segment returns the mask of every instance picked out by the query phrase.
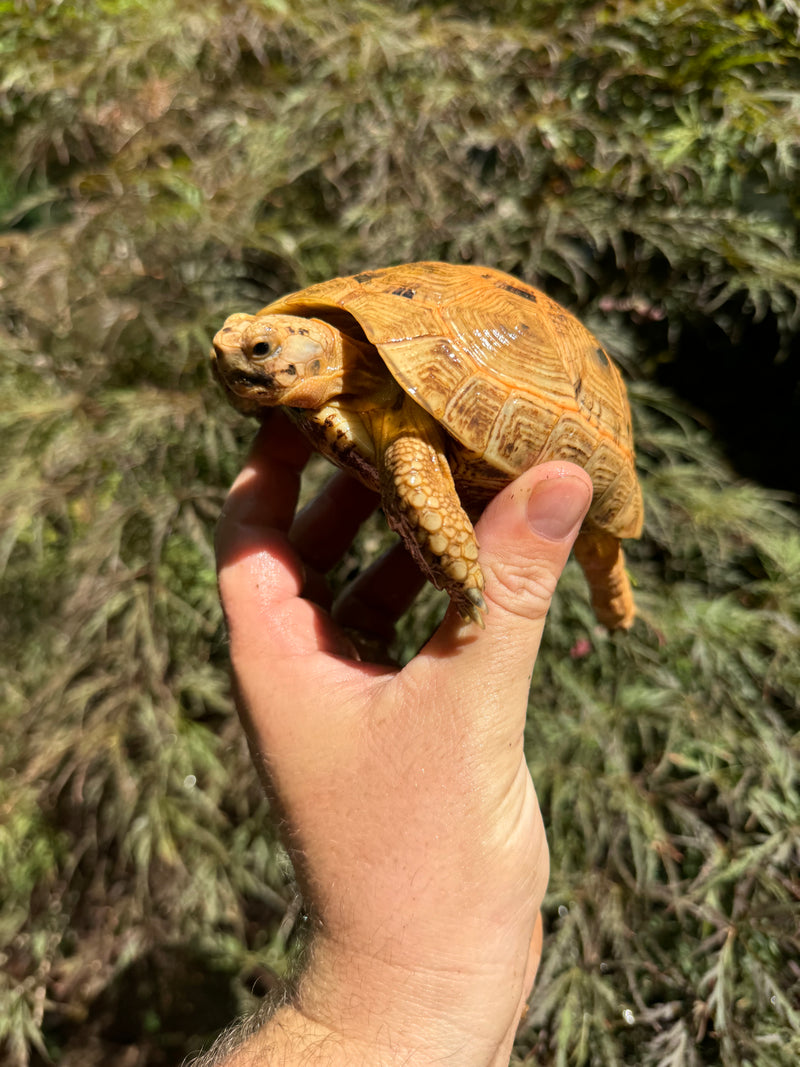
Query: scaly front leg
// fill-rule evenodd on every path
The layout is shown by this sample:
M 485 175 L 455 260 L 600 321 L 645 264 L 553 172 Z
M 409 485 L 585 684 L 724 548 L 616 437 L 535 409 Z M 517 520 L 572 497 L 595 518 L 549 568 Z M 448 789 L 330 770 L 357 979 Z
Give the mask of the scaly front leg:
M 478 562 L 478 546 L 473 527 L 459 500 L 445 452 L 444 434 L 433 419 L 405 395 L 399 408 L 368 412 L 376 447 L 382 503 L 390 527 L 397 531 L 434 586 L 445 589 L 461 615 L 483 627 L 483 614 L 487 609 L 483 595 L 484 577 Z

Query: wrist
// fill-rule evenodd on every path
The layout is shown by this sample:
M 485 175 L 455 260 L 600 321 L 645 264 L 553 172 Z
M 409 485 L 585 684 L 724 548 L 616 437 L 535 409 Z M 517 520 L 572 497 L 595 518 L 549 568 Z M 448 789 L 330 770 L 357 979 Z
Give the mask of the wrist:
M 460 1067 L 507 1067 L 516 1027 L 512 1028 L 489 1048 L 471 1034 L 458 1033 L 451 1027 L 431 1026 L 421 1019 L 405 1020 L 397 1033 L 389 1020 L 376 1020 L 361 1031 L 363 1019 L 339 1019 L 341 1029 L 307 1015 L 297 1006 L 284 1006 L 272 1015 L 267 1023 L 228 1058 L 218 1063 L 218 1067 L 299 1067 L 310 1064 L 323 1067 L 428 1067 L 431 1063 L 449 1060 L 459 1063 Z
M 340 1034 L 325 1024 L 308 1017 L 297 1007 L 287 1004 L 276 1010 L 258 1031 L 254 1033 L 226 1058 L 214 1061 L 215 1067 L 298 1067 L 309 1064 L 325 1067 L 389 1067 L 394 1061 L 374 1057 L 374 1051 L 353 1036 Z
M 318 943 L 288 1012 L 279 1024 L 290 1024 L 310 1039 L 325 1040 L 331 1051 L 330 1067 L 347 1064 L 351 1067 L 392 1067 L 396 1064 L 424 1067 L 433 1062 L 456 1062 L 462 1067 L 503 1067 L 507 1065 L 525 994 L 525 961 L 493 975 L 475 965 L 466 966 L 439 961 L 432 967 L 410 969 L 370 956 L 360 956 Z
M 462 1067 L 507 1067 L 522 1003 L 522 983 L 514 974 L 491 977 L 463 971 L 453 974 L 442 971 L 408 973 L 370 959 L 341 958 L 321 960 L 318 955 L 301 981 L 293 999 L 276 1010 L 262 1027 L 225 1059 L 213 1061 L 219 1067 L 297 1067 L 308 1064 L 324 1067 L 424 1067 L 436 1062 L 453 1062 Z

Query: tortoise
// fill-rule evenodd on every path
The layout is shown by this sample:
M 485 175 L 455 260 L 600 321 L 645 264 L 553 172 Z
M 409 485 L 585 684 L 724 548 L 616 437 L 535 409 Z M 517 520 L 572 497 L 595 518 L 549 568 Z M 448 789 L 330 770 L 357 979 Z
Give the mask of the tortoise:
M 230 402 L 242 413 L 254 415 L 281 404 L 318 450 L 379 493 L 388 524 L 398 532 L 428 578 L 438 588 L 444 588 L 464 618 L 483 625 L 484 583 L 473 523 L 491 498 L 525 469 L 550 459 L 578 463 L 592 477 L 593 500 L 575 546 L 575 553 L 587 577 L 596 618 L 609 629 L 630 628 L 636 612 L 619 539 L 640 536 L 644 508 L 635 470 L 629 405 L 622 377 L 599 342 L 577 319 L 548 296 L 498 269 L 421 261 L 332 279 L 280 298 L 255 314 L 230 315 L 213 340 L 212 367 Z

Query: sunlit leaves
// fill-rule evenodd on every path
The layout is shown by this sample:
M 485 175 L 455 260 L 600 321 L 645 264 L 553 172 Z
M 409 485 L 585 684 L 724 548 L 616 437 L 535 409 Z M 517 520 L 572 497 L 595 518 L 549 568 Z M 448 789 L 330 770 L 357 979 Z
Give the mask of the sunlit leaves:
M 278 973 L 287 967 L 289 876 L 232 713 L 213 570 L 213 522 L 253 429 L 227 410 L 206 377 L 208 339 L 230 310 L 252 310 L 289 288 L 363 266 L 433 257 L 491 263 L 537 280 L 579 310 L 614 347 L 630 377 L 647 514 L 646 538 L 628 551 L 642 621 L 623 641 L 596 632 L 579 571 L 570 565 L 555 599 L 533 694 L 530 753 L 554 849 L 548 947 L 531 1018 L 516 1051 L 541 1063 L 677 1065 L 794 1062 L 797 1058 L 796 956 L 797 696 L 800 691 L 800 530 L 785 501 L 733 476 L 713 438 L 671 397 L 649 383 L 688 321 L 710 322 L 734 341 L 744 319 L 775 322 L 775 344 L 747 353 L 748 384 L 784 356 L 797 323 L 800 289 L 797 249 L 800 56 L 795 3 L 700 0 L 505 0 L 498 2 L 211 3 L 72 2 L 0 4 L 0 296 L 2 657 L 4 938 L 13 979 L 0 986 L 0 1028 L 15 1067 L 45 1035 L 68 1032 L 127 961 L 164 940 L 213 942 L 235 970 L 258 958 Z M 403 655 L 416 648 L 442 608 L 433 594 L 403 628 Z M 656 345 L 632 329 L 640 319 L 665 326 Z M 377 521 L 366 532 L 369 552 L 383 542 Z M 751 409 L 740 435 L 757 438 Z

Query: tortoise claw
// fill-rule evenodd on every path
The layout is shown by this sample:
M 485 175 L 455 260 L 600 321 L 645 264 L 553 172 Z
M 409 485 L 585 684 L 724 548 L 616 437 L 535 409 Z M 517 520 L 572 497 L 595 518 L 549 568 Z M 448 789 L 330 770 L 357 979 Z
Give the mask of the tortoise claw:
M 475 587 L 465 591 L 465 593 L 468 603 L 462 603 L 459 607 L 459 611 L 463 619 L 476 623 L 481 629 L 485 629 L 484 614 L 488 613 L 488 607 L 480 590 Z

